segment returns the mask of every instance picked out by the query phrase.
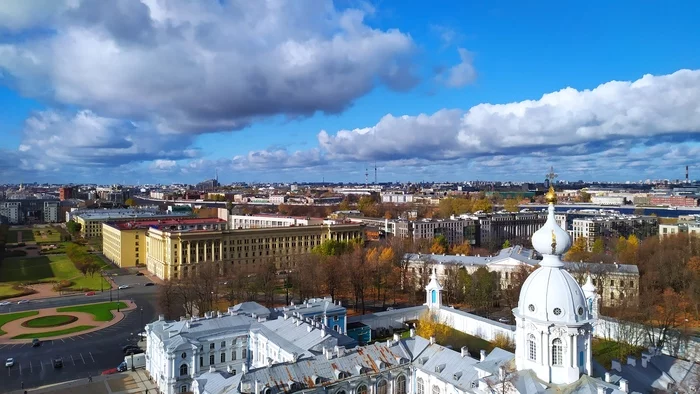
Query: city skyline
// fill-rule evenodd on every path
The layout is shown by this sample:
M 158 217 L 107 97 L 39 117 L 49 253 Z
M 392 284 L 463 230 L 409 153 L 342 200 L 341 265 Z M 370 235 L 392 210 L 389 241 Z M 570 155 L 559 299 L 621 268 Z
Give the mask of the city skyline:
M 0 175 L 4 182 L 93 183 L 194 183 L 218 173 L 222 182 L 336 181 L 362 183 L 368 170 L 371 184 L 377 164 L 379 182 L 485 180 L 541 181 L 551 165 L 567 180 L 633 181 L 647 179 L 683 179 L 686 164 L 695 174 L 694 160 L 700 152 L 700 55 L 694 50 L 700 35 L 694 26 L 698 9 L 691 1 L 662 5 L 627 2 L 589 4 L 579 7 L 549 2 L 526 4 L 508 1 L 497 6 L 441 2 L 433 7 L 405 7 L 399 1 L 309 1 L 272 3 L 223 1 L 189 3 L 184 1 L 128 0 L 118 2 L 13 0 L 0 4 L 0 133 Z

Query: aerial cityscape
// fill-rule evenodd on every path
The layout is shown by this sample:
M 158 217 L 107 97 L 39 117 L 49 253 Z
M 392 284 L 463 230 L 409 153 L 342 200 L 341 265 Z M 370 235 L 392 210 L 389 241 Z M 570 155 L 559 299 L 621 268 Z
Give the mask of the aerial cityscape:
M 700 7 L 691 1 L 590 3 L 437 1 L 432 4 L 391 0 L 1 0 L 0 5 L 0 289 L 0 359 L 5 360 L 0 393 L 134 394 L 138 393 L 249 394 L 315 393 L 334 394 L 696 393 L 700 388 L 700 91 Z

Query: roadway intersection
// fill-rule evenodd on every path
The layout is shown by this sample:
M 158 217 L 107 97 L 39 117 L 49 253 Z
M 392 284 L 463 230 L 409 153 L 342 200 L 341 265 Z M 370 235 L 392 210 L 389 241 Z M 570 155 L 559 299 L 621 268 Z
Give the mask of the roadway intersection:
M 0 344 L 0 362 L 11 357 L 15 359 L 15 365 L 0 373 L 3 392 L 22 388 L 27 389 L 54 383 L 99 375 L 104 370 L 116 367 L 124 358 L 121 347 L 127 344 L 135 344 L 138 339 L 137 333 L 144 331 L 144 325 L 157 319 L 156 304 L 157 286 L 143 286 L 147 279 L 133 275 L 120 275 L 114 282 L 118 284 L 128 284 L 133 287 L 119 292 L 120 299 L 132 299 L 136 304 L 136 309 L 126 312 L 123 321 L 99 331 L 56 340 L 45 340 L 40 347 L 32 347 L 31 343 L 21 344 Z M 92 303 L 110 301 L 109 291 L 87 297 L 83 295 L 61 297 L 39 300 L 34 300 L 30 303 L 0 307 L 0 313 Z M 52 360 L 58 356 L 63 358 L 63 368 L 53 368 Z M 117 291 L 112 290 L 112 300 L 117 301 Z

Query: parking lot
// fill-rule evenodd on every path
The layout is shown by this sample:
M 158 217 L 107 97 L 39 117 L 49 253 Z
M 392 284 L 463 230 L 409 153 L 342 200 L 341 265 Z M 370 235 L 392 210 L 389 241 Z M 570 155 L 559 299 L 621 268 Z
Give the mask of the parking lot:
M 118 286 L 127 285 L 131 287 L 143 287 L 147 283 L 151 283 L 151 280 L 146 276 L 138 276 L 132 273 L 125 269 L 120 269 L 118 270 L 110 270 L 107 274 L 114 282 Z

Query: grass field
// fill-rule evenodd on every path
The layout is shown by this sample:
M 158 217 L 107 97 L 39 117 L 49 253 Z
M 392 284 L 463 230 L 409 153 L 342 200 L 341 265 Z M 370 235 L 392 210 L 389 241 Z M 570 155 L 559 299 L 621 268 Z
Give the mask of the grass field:
M 599 339 L 594 339 L 592 342 L 592 355 L 595 360 L 607 369 L 611 368 L 611 363 L 612 359 L 622 360 L 623 364 L 626 360 L 627 356 L 632 356 L 638 359 L 645 348 L 625 344 L 618 342 Z
M 22 294 L 22 291 L 18 290 L 14 288 L 14 284 L 0 284 L 0 299 L 12 298 L 13 297 L 18 296 Z
M 104 303 L 92 304 L 69 307 L 58 308 L 57 312 L 81 312 L 93 314 L 95 321 L 111 321 L 114 317 L 111 311 L 117 309 L 118 304 L 120 308 L 126 308 L 126 304 L 122 302 L 108 302 Z
M 101 283 L 104 288 L 109 288 L 108 283 L 98 274 L 91 276 L 83 276 L 81 272 L 77 270 L 75 266 L 66 255 L 52 255 L 50 256 L 6 258 L 0 265 L 0 284 L 11 282 L 17 283 L 36 282 L 52 282 L 66 280 L 74 283 L 69 289 L 80 289 L 101 290 Z
M 43 228 L 39 229 L 34 229 L 33 234 L 34 240 L 38 243 L 58 243 L 61 239 L 61 234 L 58 229 L 54 228 Z
M 60 330 L 50 331 L 38 333 L 22 334 L 11 338 L 13 339 L 24 339 L 43 338 L 56 336 L 69 334 L 77 332 L 84 331 L 95 327 L 93 326 L 82 325 L 66 329 Z
M 77 321 L 78 318 L 74 316 L 64 315 L 52 315 L 48 316 L 44 316 L 29 320 L 21 324 L 25 327 L 32 328 L 40 328 L 55 327 L 65 325 Z
M 1 330 L 2 326 L 7 323 L 15 320 L 27 317 L 36 315 L 40 312 L 36 311 L 27 311 L 23 312 L 20 312 L 4 314 L 0 314 L 0 336 L 7 333 Z

